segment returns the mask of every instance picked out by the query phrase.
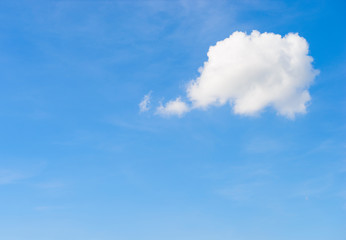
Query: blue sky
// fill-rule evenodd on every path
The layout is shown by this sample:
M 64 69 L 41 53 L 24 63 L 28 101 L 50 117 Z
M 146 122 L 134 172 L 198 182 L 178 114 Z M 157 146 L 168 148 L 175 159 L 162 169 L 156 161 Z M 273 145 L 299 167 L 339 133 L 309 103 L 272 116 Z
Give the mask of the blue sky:
M 346 6 L 343 1 L 247 1 L 1 1 L 0 6 L 0 132 L 0 239 L 13 240 L 79 239 L 166 240 L 308 240 L 346 240 L 346 224 L 345 89 L 346 38 L 344 10 Z M 235 114 L 228 105 L 192 111 L 182 116 L 162 117 L 153 111 L 140 112 L 138 106 L 144 95 L 151 91 L 151 102 L 153 107 L 182 95 L 186 101 L 186 84 L 199 76 L 198 68 L 208 61 L 207 53 L 209 48 L 238 30 L 250 34 L 253 30 L 278 34 L 299 33 L 309 44 L 309 55 L 314 58 L 313 67 L 321 71 L 309 88 L 311 98 L 305 114 L 299 114 L 293 119 L 282 116 L 269 106 L 254 116 Z

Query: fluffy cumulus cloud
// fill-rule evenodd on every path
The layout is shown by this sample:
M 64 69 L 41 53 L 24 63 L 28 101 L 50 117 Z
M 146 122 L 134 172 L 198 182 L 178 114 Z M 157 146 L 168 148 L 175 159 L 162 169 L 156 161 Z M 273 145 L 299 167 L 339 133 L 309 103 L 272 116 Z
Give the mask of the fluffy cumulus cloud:
M 180 97 L 179 97 L 175 100 L 173 100 L 166 103 L 166 105 L 160 105 L 157 109 L 156 113 L 163 116 L 167 116 L 176 115 L 180 117 L 185 113 L 189 111 L 189 109 L 188 105 L 184 102 L 182 101 Z
M 308 55 L 308 44 L 306 40 L 297 34 L 290 33 L 285 36 L 272 33 L 261 33 L 254 31 L 249 35 L 243 32 L 235 32 L 227 38 L 210 47 L 207 55 L 208 59 L 199 70 L 200 76 L 189 83 L 186 90 L 189 103 L 188 105 L 179 98 L 158 107 L 157 112 L 163 115 L 181 115 L 193 109 L 206 109 L 211 106 L 217 106 L 229 104 L 235 114 L 254 115 L 269 107 L 273 108 L 278 114 L 292 118 L 298 113 L 305 113 L 307 105 L 311 98 L 308 89 L 319 72 L 312 67 L 312 57 Z
M 200 71 L 200 77 L 192 81 L 188 87 L 187 92 L 189 98 L 195 108 L 205 108 L 211 105 L 222 105 L 228 103 L 233 107 L 233 111 L 237 114 L 253 115 L 259 112 L 266 107 L 272 107 L 280 114 L 292 118 L 297 113 L 306 113 L 306 103 L 311 99 L 308 88 L 319 71 L 313 69 L 311 64 L 313 60 L 308 54 L 308 44 L 305 39 L 297 34 L 289 34 L 283 37 L 281 35 L 270 33 L 265 33 L 261 34 L 257 31 L 253 31 L 250 35 L 242 32 L 234 32 L 231 36 L 211 47 L 208 52 L 208 60 Z

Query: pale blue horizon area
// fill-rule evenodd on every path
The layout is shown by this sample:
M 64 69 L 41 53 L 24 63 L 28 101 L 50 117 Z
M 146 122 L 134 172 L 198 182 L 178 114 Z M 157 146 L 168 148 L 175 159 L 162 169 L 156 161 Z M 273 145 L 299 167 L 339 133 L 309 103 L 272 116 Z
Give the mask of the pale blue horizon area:
M 346 97 L 345 68 L 346 58 L 345 5 L 344 1 L 137 1 L 0 1 L 0 137 L 0 239 L 11 240 L 212 240 L 346 240 L 346 172 L 345 143 Z M 307 40 L 314 67 L 320 71 L 309 91 L 312 98 L 305 114 L 298 114 L 294 120 L 279 116 L 271 107 L 252 117 L 234 114 L 229 106 L 211 107 L 206 110 L 194 110 L 181 117 L 160 117 L 152 111 L 140 113 L 138 105 L 145 94 L 152 91 L 152 105 L 184 95 L 186 83 L 198 76 L 198 69 L 206 61 L 209 47 L 236 31 L 251 33 L 252 30 L 282 34 L 296 32 Z

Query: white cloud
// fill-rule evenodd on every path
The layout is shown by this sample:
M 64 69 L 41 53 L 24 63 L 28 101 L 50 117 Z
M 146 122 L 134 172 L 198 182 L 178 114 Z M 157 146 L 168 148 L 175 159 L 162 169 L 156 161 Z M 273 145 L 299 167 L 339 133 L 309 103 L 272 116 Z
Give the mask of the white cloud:
M 142 101 L 141 101 L 139 105 L 140 111 L 141 112 L 145 112 L 149 110 L 150 108 L 150 104 L 151 92 L 148 93 L 148 94 L 144 96 Z
M 318 72 L 312 66 L 312 57 L 308 56 L 308 42 L 297 34 L 290 33 L 283 37 L 278 34 L 253 32 L 249 35 L 243 32 L 235 32 L 227 38 L 210 47 L 208 53 L 208 59 L 199 70 L 200 76 L 190 82 L 187 88 L 187 97 L 191 102 L 191 109 L 196 108 L 205 109 L 210 106 L 230 104 L 235 114 L 248 115 L 255 115 L 265 108 L 272 107 L 279 114 L 293 119 L 296 113 L 305 113 L 307 104 L 311 99 L 308 89 Z M 176 109 L 174 102 L 183 108 L 182 114 L 190 109 L 179 99 L 169 102 L 165 108 L 160 107 L 162 112 L 181 112 L 167 109 Z
M 4 169 L 0 169 L 0 185 L 6 184 L 10 184 L 27 177 L 23 175 L 23 174 L 9 170 Z
M 185 113 L 189 111 L 189 109 L 188 105 L 184 102 L 182 101 L 180 97 L 179 96 L 176 100 L 172 100 L 167 103 L 166 104 L 165 106 L 161 105 L 158 107 L 156 113 L 163 116 L 167 116 L 176 115 L 180 117 Z

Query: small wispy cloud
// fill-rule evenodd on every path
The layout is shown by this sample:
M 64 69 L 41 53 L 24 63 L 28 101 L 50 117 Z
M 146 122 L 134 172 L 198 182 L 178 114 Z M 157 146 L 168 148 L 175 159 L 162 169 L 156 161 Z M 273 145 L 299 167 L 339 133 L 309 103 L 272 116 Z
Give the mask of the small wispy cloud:
M 142 100 L 139 104 L 140 113 L 141 112 L 145 112 L 149 110 L 150 108 L 151 92 L 150 92 L 144 96 Z
M 251 139 L 247 140 L 247 141 L 244 147 L 246 152 L 255 154 L 274 153 L 280 152 L 280 151 L 284 150 L 284 144 L 278 139 L 273 139 L 266 137 L 258 137 Z
M 38 183 L 36 186 L 39 188 L 44 189 L 57 189 L 65 187 L 66 184 L 60 181 L 49 181 L 47 182 Z
M 169 101 L 164 105 L 161 104 L 157 109 L 156 113 L 163 116 L 169 116 L 176 115 L 180 117 L 184 114 L 190 110 L 188 106 L 185 102 L 182 101 L 180 97 L 177 98 L 177 99 Z
M 334 182 L 335 174 L 327 174 L 323 176 L 318 176 L 318 177 L 306 180 L 296 185 L 295 191 L 293 195 L 299 197 L 303 197 L 308 200 L 309 198 L 314 197 L 320 197 L 324 195 L 330 194 L 334 190 L 330 187 L 332 187 Z
M 15 171 L 6 169 L 0 169 L 0 185 L 11 184 L 16 182 L 22 179 L 27 178 L 27 176 L 20 172 Z
M 43 205 L 45 206 L 36 206 L 34 209 L 37 211 L 45 211 L 58 210 L 62 210 L 66 208 L 62 206 L 47 206 Z
M 217 194 L 225 197 L 231 200 L 236 201 L 248 201 L 252 199 L 257 195 L 261 195 L 261 189 L 263 192 L 263 183 L 257 182 L 251 182 L 253 183 L 249 183 L 237 184 L 233 186 L 225 188 L 219 189 L 216 192 Z

